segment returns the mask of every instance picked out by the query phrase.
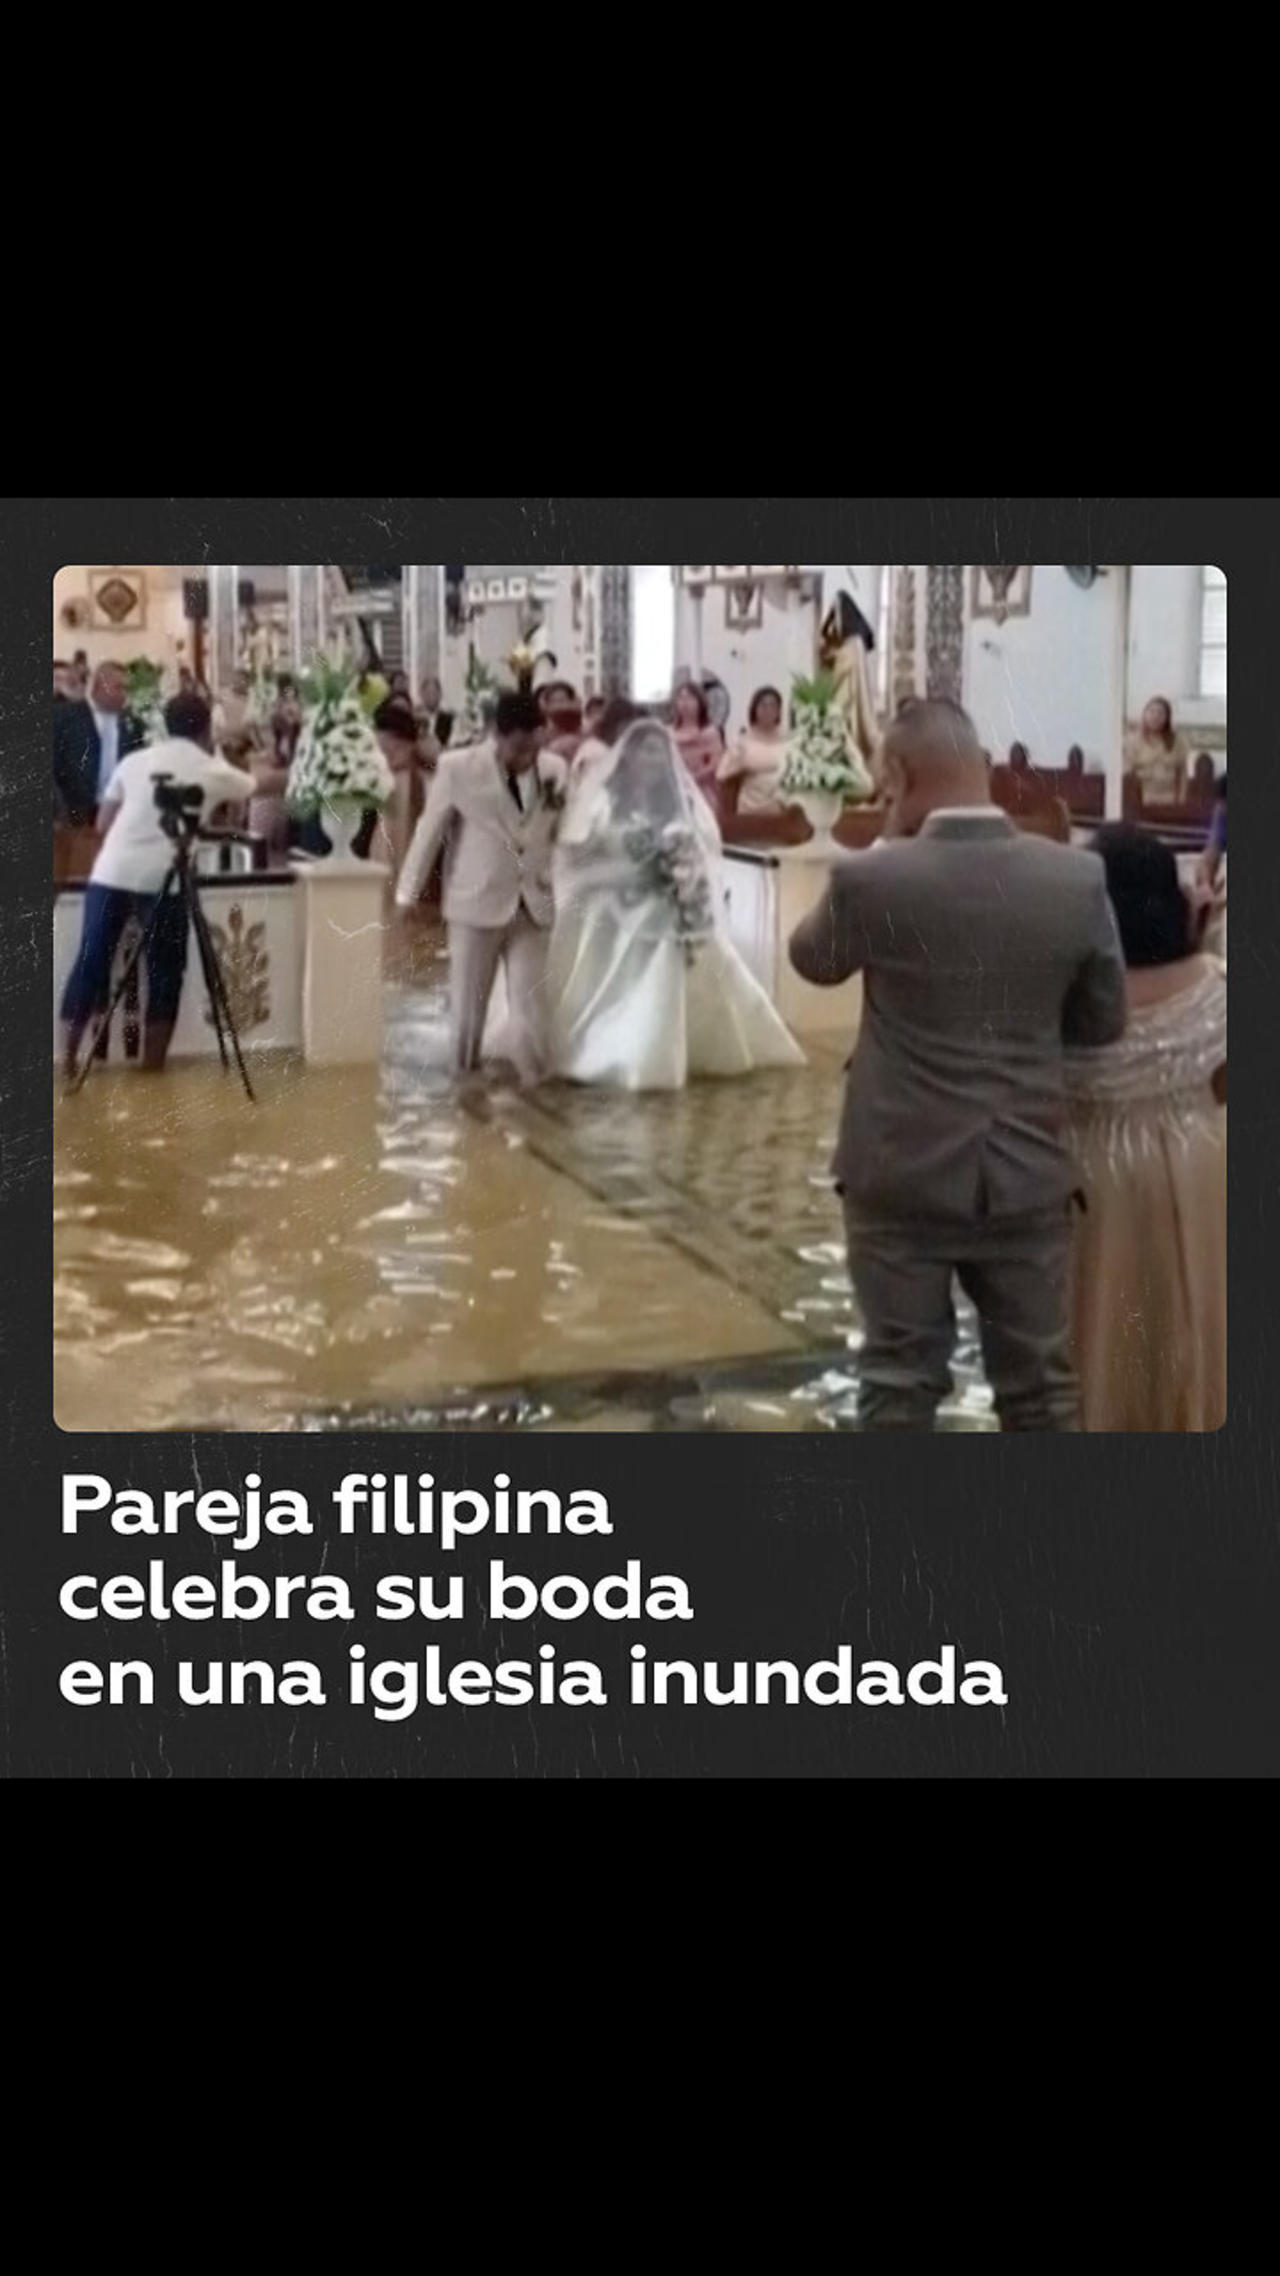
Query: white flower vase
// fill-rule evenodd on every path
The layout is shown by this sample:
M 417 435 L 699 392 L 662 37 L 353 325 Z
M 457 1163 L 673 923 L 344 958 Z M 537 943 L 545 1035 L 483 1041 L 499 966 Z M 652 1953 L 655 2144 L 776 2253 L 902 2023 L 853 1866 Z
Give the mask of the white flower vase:
M 354 846 L 364 821 L 364 811 L 361 807 L 345 805 L 335 807 L 325 804 L 320 817 L 320 824 L 331 845 L 331 851 L 328 860 L 336 864 L 349 865 L 355 861 Z
M 813 830 L 815 844 L 825 850 L 838 851 L 832 833 L 843 811 L 844 800 L 840 792 L 820 791 L 792 793 L 791 802 L 800 808 Z

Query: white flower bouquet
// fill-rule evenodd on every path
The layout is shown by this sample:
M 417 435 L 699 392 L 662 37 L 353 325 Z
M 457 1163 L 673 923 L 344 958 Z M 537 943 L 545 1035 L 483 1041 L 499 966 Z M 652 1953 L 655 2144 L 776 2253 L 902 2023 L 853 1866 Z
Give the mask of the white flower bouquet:
M 323 819 L 325 812 L 335 816 L 385 808 L 393 796 L 394 781 L 360 697 L 355 672 L 320 661 L 302 685 L 305 716 L 287 783 L 286 800 L 290 812 L 300 819 Z
M 782 797 L 838 797 L 841 802 L 865 801 L 873 796 L 874 787 L 860 753 L 851 744 L 848 722 L 838 700 L 837 685 L 833 675 L 822 672 L 812 679 L 796 676 L 792 692 L 792 731 L 779 787 Z
M 710 884 L 694 831 L 680 823 L 670 823 L 660 830 L 650 823 L 639 821 L 628 826 L 623 833 L 624 849 L 636 868 L 635 880 L 623 897 L 629 903 L 655 898 L 666 903 L 673 931 L 687 962 L 692 963 L 699 949 L 714 932 L 715 922 Z
M 167 740 L 167 730 L 164 719 L 163 680 L 163 667 L 145 658 L 135 658 L 124 667 L 127 692 L 125 709 L 145 732 L 148 746 Z

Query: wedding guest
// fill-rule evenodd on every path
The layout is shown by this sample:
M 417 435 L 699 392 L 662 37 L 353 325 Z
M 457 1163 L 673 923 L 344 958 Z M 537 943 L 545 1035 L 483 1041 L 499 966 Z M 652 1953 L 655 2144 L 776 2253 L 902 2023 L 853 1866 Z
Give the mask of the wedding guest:
M 253 705 L 251 677 L 247 671 L 239 670 L 232 673 L 229 692 L 213 706 L 213 731 L 216 743 L 221 746 L 240 744 L 244 738 L 251 738 L 256 725 Z
M 64 660 L 53 659 L 53 698 L 58 701 L 74 701 L 78 692 L 78 683 L 73 666 Z
M 600 722 L 606 709 L 605 697 L 597 695 L 588 699 L 584 707 L 583 718 L 584 736 L 589 737 L 598 735 Z
M 420 716 L 426 733 L 442 752 L 448 747 L 454 726 L 454 715 L 443 706 L 443 693 L 440 679 L 434 675 L 428 675 L 423 682 Z
M 957 1278 L 978 1311 L 986 1368 L 1003 1430 L 1067 1432 L 1081 1428 L 1070 1341 L 1071 1198 L 1076 1176 L 1066 1141 L 1064 1042 L 1108 1044 L 1124 1032 L 1124 966 L 1099 858 L 1019 831 L 991 801 L 988 771 L 972 720 L 951 701 L 917 702 L 890 729 L 880 753 L 888 836 L 875 852 L 849 856 L 834 869 L 825 898 L 790 941 L 791 963 L 811 985 L 834 986 L 862 973 L 865 1007 L 849 1079 L 835 1169 L 844 1203 L 852 1275 L 865 1335 L 859 1361 L 859 1420 L 864 1430 L 930 1430 L 950 1387 L 955 1334 L 952 1286 Z
M 1126 742 L 1124 755 L 1125 773 L 1135 775 L 1140 783 L 1144 803 L 1181 804 L 1185 798 L 1189 767 L 1186 744 L 1175 729 L 1172 707 L 1165 697 L 1157 697 L 1147 704 L 1142 715 L 1139 734 Z
M 391 673 L 389 684 L 389 693 L 388 700 L 401 702 L 412 710 L 412 689 L 408 674 L 402 670 L 396 670 Z
M 1217 1431 L 1226 1420 L 1226 967 L 1203 950 L 1203 912 L 1190 907 L 1180 884 L 1176 858 L 1150 831 L 1119 823 L 1100 830 L 1092 843 L 1102 859 L 1125 958 L 1128 1022 L 1123 1039 L 1104 1049 L 1068 1053 L 1072 1138 L 1088 1208 L 1077 1229 L 1073 1301 L 1074 1339 L 1087 1431 L 1136 1433 Z
M 293 758 L 302 727 L 302 707 L 293 681 L 284 675 L 278 683 L 278 698 L 268 725 L 269 742 L 250 747 L 245 753 L 256 791 L 249 810 L 249 829 L 266 841 L 269 866 L 283 865 L 297 834 L 286 804 L 287 785 Z
M 277 700 L 271 714 L 269 730 L 273 750 L 278 763 L 288 767 L 292 762 L 301 733 L 304 715 L 301 697 L 296 682 L 288 675 L 282 675 L 277 684 Z
M 407 700 L 391 697 L 380 707 L 372 719 L 376 738 L 395 780 L 392 801 L 384 811 L 367 813 L 353 851 L 390 868 L 393 879 L 399 875 L 423 806 L 426 771 L 420 743 L 418 719 Z
M 719 763 L 717 778 L 721 783 L 739 782 L 737 809 L 740 814 L 779 813 L 783 810 L 780 787 L 788 752 L 788 735 L 784 720 L 783 698 L 775 688 L 767 687 L 758 690 L 751 700 L 747 725 Z
M 592 698 L 594 725 L 588 732 L 585 728 L 571 763 L 570 778 L 573 784 L 606 752 L 615 746 L 630 725 L 649 715 L 626 697 Z
M 575 690 L 566 682 L 554 682 L 540 693 L 539 700 L 544 722 L 544 748 L 572 763 L 584 738 L 583 713 Z
M 702 688 L 692 681 L 685 681 L 676 688 L 672 701 L 672 731 L 683 762 L 694 781 L 714 806 L 716 773 L 724 752 L 724 738 L 712 723 L 707 698 Z
M 563 711 L 581 712 L 576 690 L 568 681 L 554 680 L 547 683 L 537 691 L 537 699 L 544 721 L 549 721 Z
M 68 823 L 74 827 L 92 825 L 98 807 L 121 761 L 146 742 L 145 728 L 127 712 L 127 681 L 123 668 L 115 662 L 100 664 L 93 677 L 90 701 L 66 700 L 54 705 L 53 760 L 54 778 Z

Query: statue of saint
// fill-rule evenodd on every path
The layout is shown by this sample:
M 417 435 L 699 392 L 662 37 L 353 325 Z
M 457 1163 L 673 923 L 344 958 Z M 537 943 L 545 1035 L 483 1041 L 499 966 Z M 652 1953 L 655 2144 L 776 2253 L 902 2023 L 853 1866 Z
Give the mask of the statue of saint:
M 820 661 L 823 669 L 830 672 L 836 680 L 836 701 L 845 721 L 846 739 L 850 755 L 869 762 L 875 754 L 880 737 L 871 690 L 868 660 L 875 647 L 875 635 L 870 625 L 847 592 L 840 591 L 824 621 L 819 638 Z

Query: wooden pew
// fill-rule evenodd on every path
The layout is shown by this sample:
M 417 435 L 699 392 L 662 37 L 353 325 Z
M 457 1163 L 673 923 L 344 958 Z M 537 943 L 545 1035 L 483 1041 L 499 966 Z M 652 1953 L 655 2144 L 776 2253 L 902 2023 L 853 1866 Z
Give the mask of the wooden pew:
M 1016 823 L 1020 830 L 1066 844 L 1071 839 L 1072 818 L 1066 801 L 1043 775 L 1026 763 L 1012 764 L 1006 767 L 997 766 L 992 768 L 991 785 L 993 799 Z
M 1033 782 L 1040 786 L 1040 796 L 1032 795 L 1029 801 L 1033 810 L 1037 810 L 1043 799 L 1060 800 L 1065 806 L 1072 823 L 1082 825 L 1092 822 L 1101 823 L 1105 816 L 1106 783 L 1104 774 L 1087 772 L 1082 747 L 1072 746 L 1064 769 L 1033 765 L 1026 746 L 1016 742 L 1011 749 L 1007 766 L 993 768 L 993 777 L 1005 782 L 1011 777 L 1025 785 Z
M 801 809 L 790 805 L 778 813 L 739 813 L 739 802 L 743 780 L 740 776 L 714 785 L 714 806 L 723 842 L 727 846 L 791 846 L 807 843 L 814 834 Z

